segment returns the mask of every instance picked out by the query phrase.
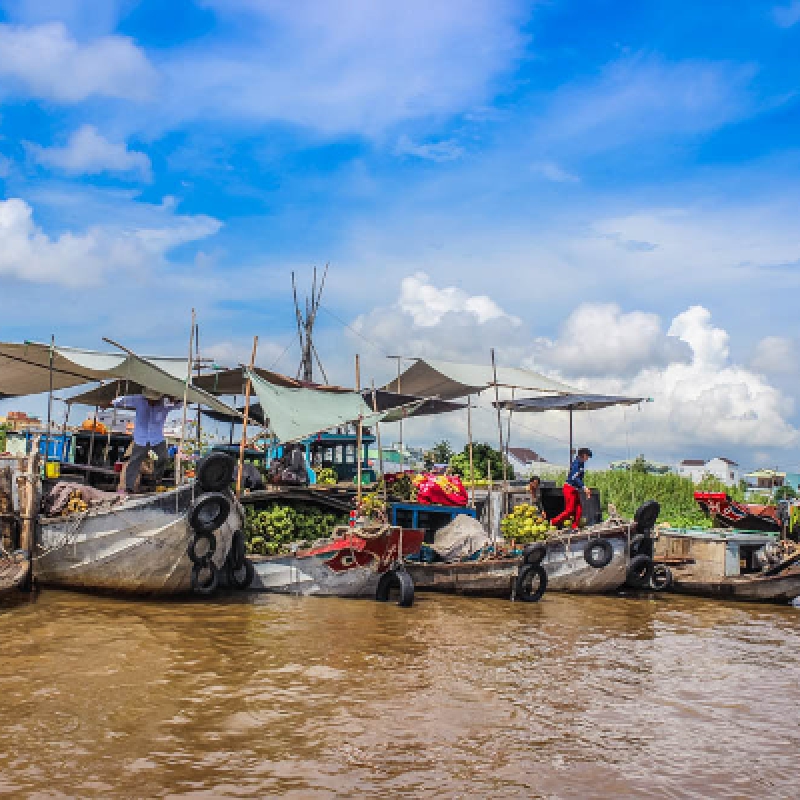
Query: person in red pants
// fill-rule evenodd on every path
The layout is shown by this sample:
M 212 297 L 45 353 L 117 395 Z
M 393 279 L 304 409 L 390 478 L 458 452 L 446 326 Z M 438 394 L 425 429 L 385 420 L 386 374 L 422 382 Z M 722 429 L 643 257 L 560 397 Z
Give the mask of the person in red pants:
M 570 467 L 566 482 L 563 487 L 563 492 L 565 503 L 565 511 L 551 520 L 551 526 L 560 527 L 568 519 L 572 518 L 572 529 L 578 529 L 582 514 L 582 493 L 588 498 L 592 495 L 590 489 L 584 485 L 585 464 L 592 455 L 592 451 L 585 447 L 579 449 L 577 454 Z

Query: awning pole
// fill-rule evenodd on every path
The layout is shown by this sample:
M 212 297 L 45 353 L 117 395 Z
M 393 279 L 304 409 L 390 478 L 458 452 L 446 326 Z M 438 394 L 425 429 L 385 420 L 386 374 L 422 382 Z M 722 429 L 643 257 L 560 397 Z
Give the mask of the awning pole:
M 196 320 L 194 307 L 192 308 L 191 323 L 188 352 L 187 371 L 186 383 L 185 383 L 183 400 L 181 434 L 179 444 L 175 457 L 175 483 L 176 487 L 182 485 L 182 470 L 181 459 L 185 436 L 185 431 L 187 419 L 188 394 L 192 376 L 193 346 L 194 341 Z
M 357 425 L 357 444 L 356 448 L 357 468 L 357 509 L 360 516 L 361 511 L 362 493 L 362 417 L 363 415 L 359 414 Z M 355 368 L 356 392 L 360 394 L 361 387 L 360 382 L 360 356 L 356 353 L 355 360 Z
M 491 356 L 495 395 L 495 402 L 497 409 L 497 419 L 499 439 L 499 447 L 502 463 L 503 489 L 507 491 L 507 472 L 505 456 L 503 433 L 499 397 L 499 390 L 497 380 L 497 373 L 494 347 L 491 350 Z
M 475 506 L 475 480 L 474 469 L 473 446 L 472 432 L 471 413 L 471 395 L 468 395 L 467 416 L 468 440 L 469 466 L 470 474 L 471 496 L 471 504 L 474 509 Z
M 236 492 L 237 498 L 241 496 L 243 476 L 243 470 L 249 410 L 252 385 L 250 373 L 253 369 L 256 356 L 258 341 L 258 336 L 254 336 L 253 345 L 249 366 L 248 377 L 246 384 L 244 415 L 242 425 L 242 435 L 240 445 L 238 469 L 236 487 Z
M 573 459 L 574 448 L 573 445 L 573 410 L 571 406 L 569 409 L 569 450 L 568 471 Z
M 88 466 L 92 466 L 92 460 L 94 445 L 97 422 L 98 411 L 99 407 L 95 406 L 92 428 L 90 438 L 89 448 L 88 452 L 87 461 Z
M 387 505 L 388 501 L 387 494 L 387 487 L 384 474 L 384 465 L 380 429 L 380 424 L 377 419 L 375 424 L 377 444 L 379 456 L 379 466 L 381 477 L 381 481 L 383 485 L 383 500 L 387 515 L 388 517 L 388 510 Z M 378 409 L 374 380 L 372 380 L 371 389 L 372 387 L 372 398 L 373 410 L 377 415 Z
M 54 345 L 55 345 L 54 335 L 51 335 L 51 344 L 49 352 L 49 389 L 48 398 L 47 421 L 47 430 L 45 436 L 44 458 L 45 468 L 45 477 L 47 477 L 47 466 L 49 459 L 49 445 L 52 414 L 53 390 Z

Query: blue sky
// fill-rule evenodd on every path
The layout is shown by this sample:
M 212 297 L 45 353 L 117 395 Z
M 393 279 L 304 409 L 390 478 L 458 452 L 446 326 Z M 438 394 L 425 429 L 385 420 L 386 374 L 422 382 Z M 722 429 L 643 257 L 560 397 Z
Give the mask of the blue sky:
M 104 334 L 151 352 L 182 352 L 192 305 L 198 309 L 204 351 L 230 363 L 245 359 L 254 333 L 262 338 L 261 362 L 292 373 L 296 367 L 289 275 L 294 268 L 307 284 L 312 265 L 332 264 L 318 344 L 333 380 L 348 381 L 355 351 L 378 382 L 391 373 L 387 352 L 485 361 L 494 345 L 505 363 L 530 365 L 591 389 L 641 392 L 655 399 L 631 427 L 630 418 L 612 411 L 582 423 L 581 435 L 604 442 L 610 458 L 637 449 L 664 460 L 729 454 L 748 466 L 764 463 L 798 464 L 797 349 L 800 141 L 800 3 L 494 2 L 276 2 L 272 0 L 61 0 L 0 0 L 0 276 L 4 287 L 3 340 L 56 338 L 65 343 L 99 348 Z M 520 431 L 520 442 L 546 452 L 561 448 L 562 424 L 554 419 Z M 418 436 L 459 435 L 457 422 L 419 428 Z

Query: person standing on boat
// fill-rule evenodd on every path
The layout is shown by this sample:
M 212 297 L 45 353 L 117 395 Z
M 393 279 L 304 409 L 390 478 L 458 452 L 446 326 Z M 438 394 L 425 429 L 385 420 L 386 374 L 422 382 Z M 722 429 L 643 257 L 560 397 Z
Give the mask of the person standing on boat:
M 591 497 L 591 490 L 584 485 L 585 464 L 592 455 L 592 451 L 585 447 L 579 449 L 577 454 L 570 467 L 566 481 L 563 487 L 563 492 L 565 503 L 565 511 L 551 520 L 551 526 L 560 527 L 567 519 L 572 518 L 572 529 L 578 529 L 582 514 L 581 494 L 585 494 L 586 498 Z
M 140 394 L 121 396 L 113 401 L 113 406 L 126 408 L 135 410 L 135 418 L 132 450 L 125 473 L 125 486 L 119 488 L 118 492 L 124 494 L 133 493 L 143 463 L 151 451 L 155 452 L 154 478 L 157 485 L 161 480 L 169 459 L 164 433 L 164 427 L 168 414 L 183 405 L 179 402 L 171 399 L 156 391 L 146 389 Z
M 540 511 L 543 511 L 542 500 L 541 481 L 539 475 L 534 475 L 530 478 L 529 485 L 529 491 L 531 499 L 531 505 Z

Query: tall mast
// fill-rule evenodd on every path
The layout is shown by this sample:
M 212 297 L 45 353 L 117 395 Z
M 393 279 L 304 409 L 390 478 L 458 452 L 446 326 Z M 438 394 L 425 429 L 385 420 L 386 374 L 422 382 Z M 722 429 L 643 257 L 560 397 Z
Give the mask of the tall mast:
M 297 378 L 309 383 L 313 382 L 313 366 L 315 359 L 323 378 L 327 383 L 327 378 L 319 356 L 313 340 L 313 331 L 328 271 L 327 263 L 320 282 L 317 286 L 317 271 L 315 266 L 313 273 L 312 288 L 310 297 L 306 297 L 303 311 L 298 300 L 295 276 L 292 272 L 292 285 L 298 336 L 300 346 L 301 358 L 297 373 Z

